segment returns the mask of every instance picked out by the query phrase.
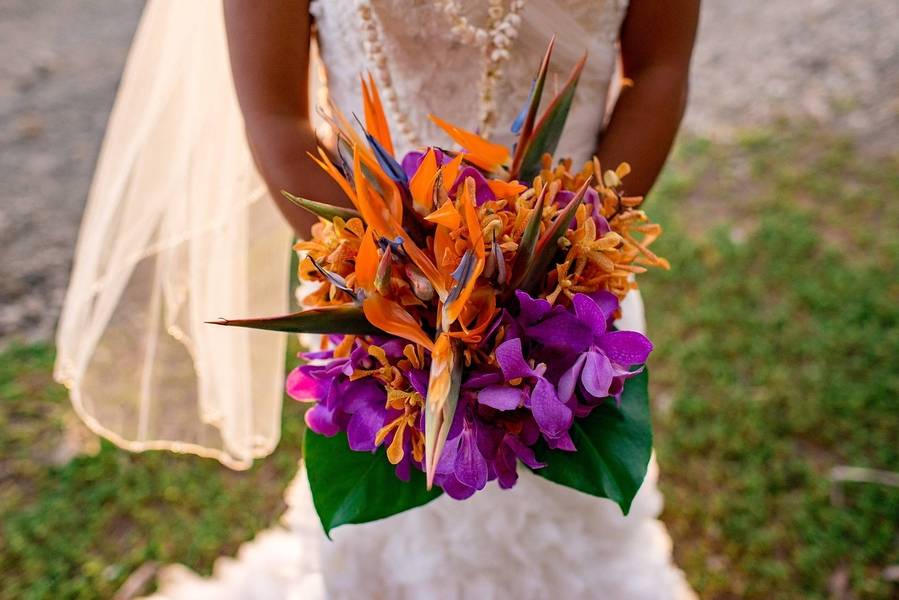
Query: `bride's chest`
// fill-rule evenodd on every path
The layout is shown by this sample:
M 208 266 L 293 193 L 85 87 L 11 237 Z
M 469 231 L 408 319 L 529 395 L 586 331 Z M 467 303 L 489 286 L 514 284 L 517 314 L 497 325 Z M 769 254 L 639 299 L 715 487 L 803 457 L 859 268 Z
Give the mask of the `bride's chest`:
M 579 32 L 602 33 L 605 24 L 616 21 L 616 16 L 627 6 L 627 0 L 313 0 L 313 13 L 324 13 L 343 22 L 345 31 L 357 32 L 363 38 L 374 33 L 366 31 L 366 27 L 377 26 L 385 35 L 420 40 L 452 40 L 457 43 L 480 45 L 499 36 L 515 37 L 523 29 L 540 29 L 544 24 L 547 32 L 543 37 L 548 38 L 559 23 L 576 24 Z

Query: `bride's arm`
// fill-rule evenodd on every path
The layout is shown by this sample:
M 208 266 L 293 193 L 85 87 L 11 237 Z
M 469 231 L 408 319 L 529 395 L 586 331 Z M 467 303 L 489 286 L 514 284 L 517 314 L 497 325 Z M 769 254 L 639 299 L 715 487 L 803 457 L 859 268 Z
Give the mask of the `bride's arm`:
M 308 78 L 310 32 L 309 0 L 224 0 L 226 26 L 232 71 L 239 103 L 244 116 L 248 142 L 259 170 L 280 210 L 300 237 L 306 237 L 316 218 L 282 198 L 280 190 L 326 202 L 348 202 L 333 181 L 306 156 L 306 152 L 314 152 L 318 143 L 309 119 Z
M 621 30 L 621 46 L 623 74 L 635 84 L 622 90 L 600 142 L 597 154 L 604 168 L 612 168 L 624 160 L 632 165 L 634 171 L 624 180 L 628 195 L 644 195 L 650 190 L 665 162 L 686 108 L 689 68 L 699 17 L 699 0 L 632 0 Z

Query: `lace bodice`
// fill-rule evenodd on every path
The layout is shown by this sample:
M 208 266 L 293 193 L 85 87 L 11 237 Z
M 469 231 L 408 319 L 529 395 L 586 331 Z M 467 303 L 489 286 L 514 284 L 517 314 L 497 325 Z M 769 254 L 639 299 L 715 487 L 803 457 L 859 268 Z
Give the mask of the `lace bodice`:
M 429 112 L 465 128 L 477 129 L 480 104 L 479 85 L 485 69 L 485 53 L 481 45 L 463 43 L 451 33 L 452 22 L 433 0 L 316 0 L 310 9 L 316 20 L 321 57 L 327 73 L 327 86 L 331 99 L 345 113 L 362 115 L 358 76 L 370 70 L 381 87 L 399 154 L 414 148 L 416 138 L 425 144 L 451 145 L 449 139 L 426 118 Z M 590 54 L 558 153 L 583 161 L 591 154 L 604 119 L 609 89 L 616 67 L 618 33 L 628 0 L 530 0 L 525 3 L 518 32 L 495 88 L 497 122 L 490 137 L 501 143 L 512 144 L 510 125 L 526 100 L 531 81 L 551 35 L 557 35 L 549 85 L 561 84 L 568 71 L 585 50 Z M 457 0 L 462 12 L 471 24 L 484 26 L 488 19 L 488 3 L 483 0 Z M 381 45 L 388 60 L 381 67 L 372 60 L 371 42 Z M 401 113 L 414 131 L 414 136 L 403 135 L 396 119 Z M 370 5 L 371 19 L 366 23 L 359 11 L 359 4 Z M 386 72 L 390 83 L 385 86 L 378 74 Z

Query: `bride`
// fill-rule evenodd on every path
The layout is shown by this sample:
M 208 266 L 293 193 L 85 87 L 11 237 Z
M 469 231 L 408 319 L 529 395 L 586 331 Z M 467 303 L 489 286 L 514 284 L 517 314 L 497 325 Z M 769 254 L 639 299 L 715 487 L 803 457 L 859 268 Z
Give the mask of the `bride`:
M 165 449 L 209 456 L 237 470 L 270 453 L 278 439 L 286 340 L 277 334 L 203 326 L 203 321 L 220 316 L 274 314 L 287 312 L 291 230 L 302 237 L 311 225 L 307 214 L 280 200 L 279 189 L 321 199 L 341 197 L 329 179 L 304 156 L 329 138 L 327 130 L 310 115 L 310 105 L 332 102 L 346 113 L 361 114 L 358 76 L 370 71 L 381 90 L 400 154 L 426 143 L 451 145 L 426 117 L 429 112 L 509 144 L 509 126 L 526 97 L 531 78 L 551 35 L 557 36 L 552 70 L 564 74 L 586 49 L 590 55 L 558 154 L 582 161 L 595 153 L 606 166 L 629 161 L 628 195 L 648 193 L 665 160 L 685 107 L 688 70 L 700 0 L 367 0 L 224 0 L 224 7 L 213 0 L 149 0 L 129 58 L 84 217 L 72 279 L 58 333 L 57 378 L 68 386 L 77 413 L 97 432 L 129 450 Z M 493 486 L 462 503 L 445 497 L 387 520 L 338 528 L 329 542 L 317 523 L 303 469 L 288 491 L 285 522 L 244 546 L 236 560 L 221 559 L 210 581 L 171 567 L 164 575 L 159 595 L 166 598 L 637 598 L 688 598 L 694 595 L 671 559 L 671 542 L 658 517 L 662 504 L 655 461 L 626 518 L 614 503 L 558 486 L 525 471 L 512 491 Z M 643 330 L 642 304 L 634 292 L 624 302 L 624 328 Z

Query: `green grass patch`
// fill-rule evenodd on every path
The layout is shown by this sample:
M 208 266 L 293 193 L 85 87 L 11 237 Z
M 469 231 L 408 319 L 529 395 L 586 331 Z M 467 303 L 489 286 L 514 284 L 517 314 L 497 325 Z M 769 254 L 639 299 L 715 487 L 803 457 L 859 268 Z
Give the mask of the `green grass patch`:
M 703 598 L 827 598 L 841 571 L 848 579 L 848 591 L 860 598 L 893 598 L 899 589 L 882 578 L 883 567 L 899 563 L 899 489 L 869 484 L 847 484 L 845 507 L 831 504 L 829 470 L 840 464 L 899 471 L 899 275 L 895 232 L 899 223 L 899 160 L 862 161 L 847 142 L 805 128 L 776 132 L 754 132 L 727 146 L 700 140 L 683 140 L 647 209 L 667 228 L 654 250 L 671 260 L 672 271 L 644 276 L 650 332 L 658 347 L 653 359 L 654 395 L 671 408 L 656 413 L 666 520 L 673 535 L 678 560 Z
M 212 460 L 161 452 L 131 454 L 103 441 L 96 455 L 82 455 L 62 466 L 53 466 L 54 457 L 72 414 L 65 390 L 51 381 L 53 350 L 45 346 L 14 347 L 0 355 L 0 512 L 3 516 L 0 532 L 0 598 L 20 600 L 54 598 L 110 598 L 131 572 L 147 561 L 180 562 L 203 573 L 209 573 L 216 556 L 234 553 L 240 544 L 274 522 L 283 510 L 282 492 L 297 470 L 302 424 L 299 405 L 286 402 L 281 442 L 273 456 L 258 462 L 249 472 L 231 472 Z

